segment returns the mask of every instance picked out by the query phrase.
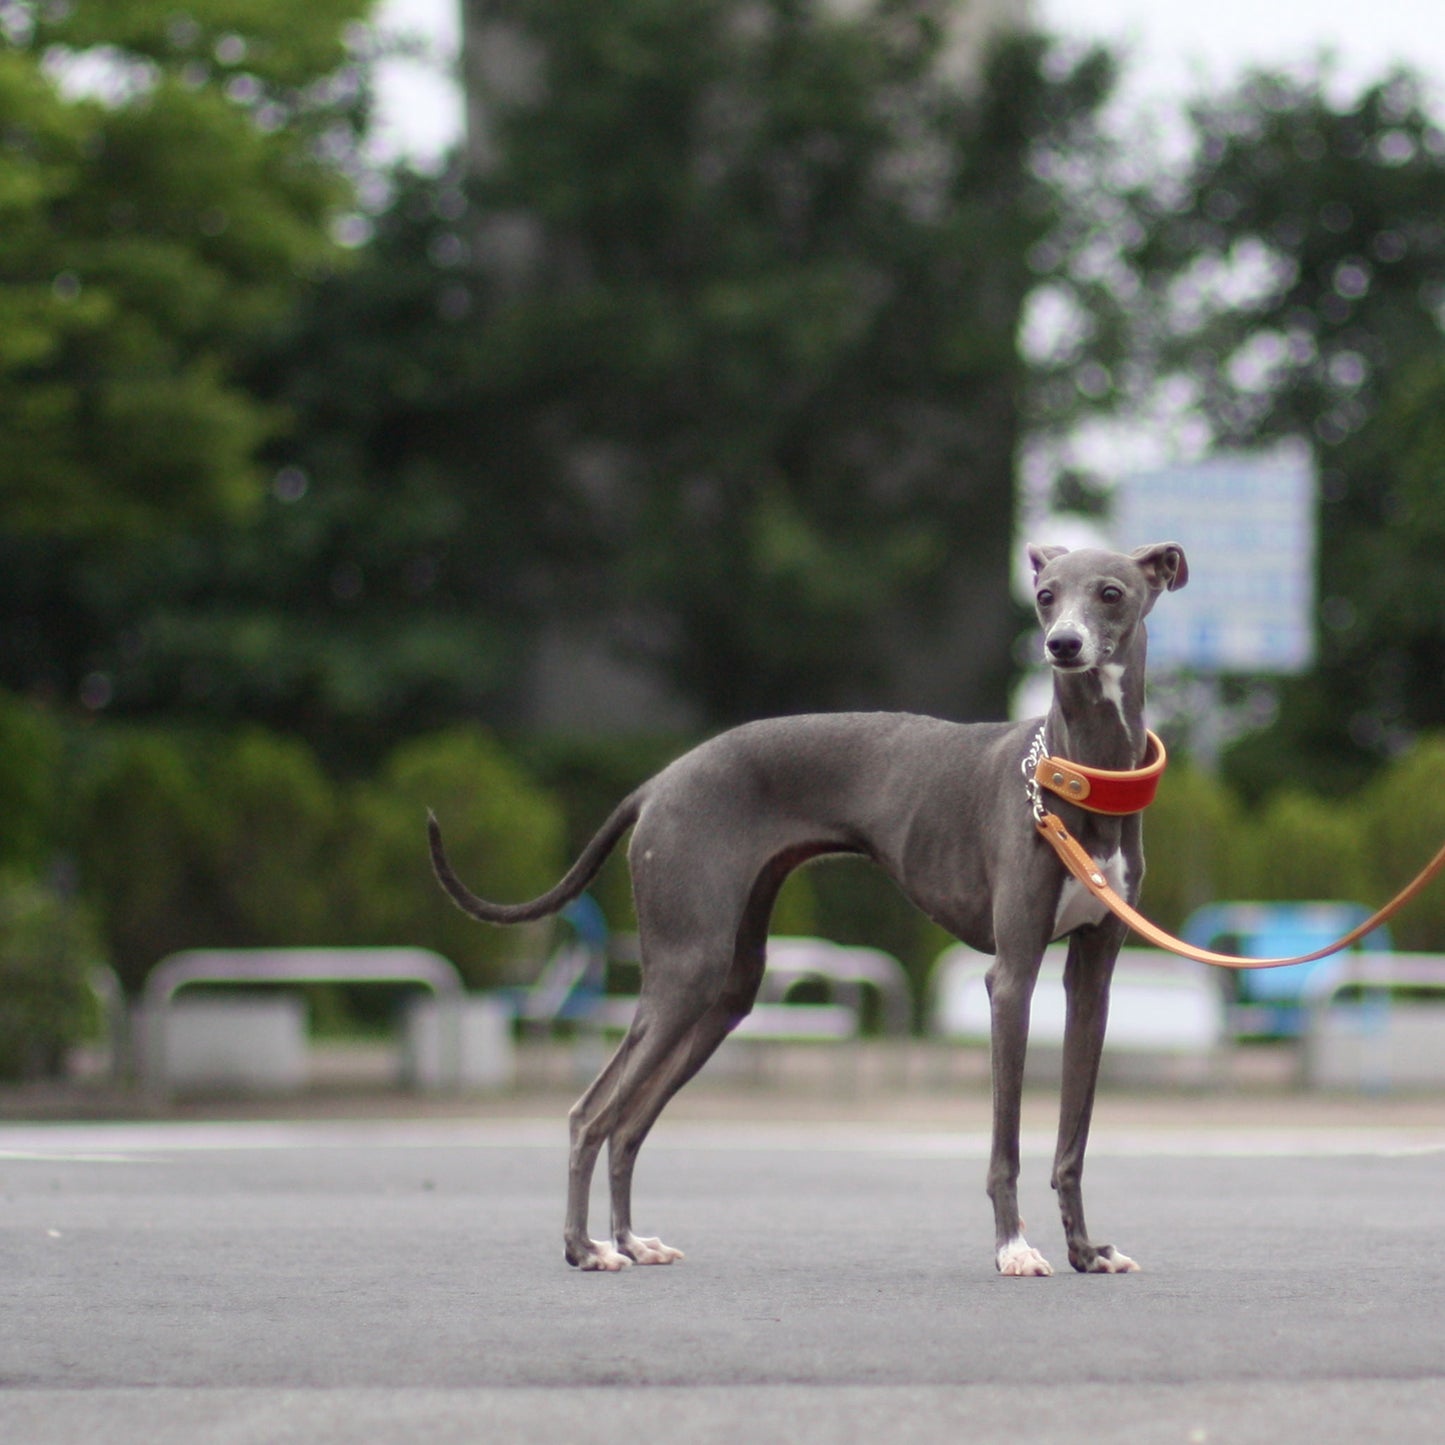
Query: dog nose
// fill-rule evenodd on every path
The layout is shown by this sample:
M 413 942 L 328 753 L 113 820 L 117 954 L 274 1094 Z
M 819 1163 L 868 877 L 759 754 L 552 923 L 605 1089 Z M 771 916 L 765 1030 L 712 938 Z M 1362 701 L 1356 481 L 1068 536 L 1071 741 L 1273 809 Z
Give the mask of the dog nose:
M 1052 660 L 1059 662 L 1069 662 L 1075 660 L 1082 651 L 1083 639 L 1079 634 L 1071 631 L 1060 631 L 1047 638 L 1046 646 Z

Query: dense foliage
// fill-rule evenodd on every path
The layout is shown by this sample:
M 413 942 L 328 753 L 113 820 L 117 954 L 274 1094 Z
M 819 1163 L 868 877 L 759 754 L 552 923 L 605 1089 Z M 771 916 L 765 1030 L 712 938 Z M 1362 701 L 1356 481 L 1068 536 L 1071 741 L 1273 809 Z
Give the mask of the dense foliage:
M 78 903 L 36 882 L 0 872 L 0 1040 L 0 1082 L 55 1074 L 63 1066 L 66 1050 L 96 1022 L 97 1011 L 89 974 L 104 957 L 91 918 Z
M 14 930 L 0 933 L 0 969 L 6 950 L 58 970 L 53 986 L 69 999 L 93 963 L 111 961 L 131 994 L 165 953 L 184 947 L 399 944 L 431 947 L 456 961 L 475 988 L 529 982 L 556 936 L 550 929 L 490 930 L 467 919 L 444 898 L 429 875 L 422 826 L 427 806 L 436 807 L 459 872 L 481 892 L 507 900 L 535 896 L 553 883 L 623 790 L 659 766 L 659 748 L 530 748 L 524 758 L 479 729 L 456 730 L 404 743 L 369 780 L 332 780 L 306 745 L 259 730 L 207 735 L 144 727 L 92 729 L 65 737 L 41 718 L 44 756 L 68 755 L 72 766 L 3 796 L 16 835 L 49 840 L 48 856 L 72 856 L 85 882 L 90 914 L 76 907 L 63 874 L 41 888 L 12 869 L 0 893 L 16 904 Z M 1426 736 L 1351 800 L 1326 802 L 1304 791 L 1283 792 L 1262 808 L 1177 760 L 1147 820 L 1149 865 L 1143 904 L 1148 915 L 1171 929 L 1203 903 L 1240 898 L 1342 898 L 1380 904 L 1420 868 L 1445 834 L 1445 804 L 1429 782 L 1445 761 L 1445 736 Z M 928 966 L 946 941 L 875 868 L 837 861 L 794 874 L 779 905 L 778 932 L 808 932 L 889 949 L 904 959 L 921 997 Z M 1437 887 L 1412 904 L 1393 926 L 1401 947 L 1445 952 L 1445 895 Z M 613 930 L 633 927 L 625 866 L 620 849 L 595 889 Z M 52 953 L 34 951 L 57 918 Z
M 318 0 L 305 6 L 197 0 L 185 7 L 139 0 L 77 5 L 6 2 L 0 6 L 0 424 L 6 443 L 0 526 L 33 544 L 38 537 L 125 539 L 139 534 L 172 533 L 184 522 L 243 516 L 262 490 L 257 451 L 278 420 L 239 376 L 263 329 L 285 313 L 305 276 L 330 261 L 329 216 L 345 192 L 345 178 L 317 143 L 359 120 L 358 99 L 337 74 L 346 59 L 341 26 L 364 11 L 364 0 Z
M 965 717 L 1002 714 L 1021 619 L 1008 590 L 1021 444 L 1064 435 L 1083 411 L 1193 405 L 1229 445 L 1305 437 L 1321 470 L 1321 665 L 1282 689 L 1278 724 L 1233 750 L 1234 796 L 1175 772 L 1192 812 L 1161 804 L 1151 830 L 1150 908 L 1167 924 L 1207 897 L 1334 892 L 1376 898 L 1411 870 L 1441 827 L 1428 781 L 1445 715 L 1445 434 L 1445 140 L 1407 75 L 1339 103 L 1320 77 L 1257 77 L 1196 107 L 1193 159 L 1161 176 L 1144 139 L 1111 140 L 1099 121 L 1112 63 L 1015 35 L 970 69 L 950 54 L 941 1 L 512 0 L 499 64 L 483 75 L 486 127 L 441 175 L 367 176 L 357 150 L 369 107 L 367 0 L 0 0 L 0 687 L 0 868 L 17 881 L 16 958 L 82 895 L 128 988 L 175 946 L 275 942 L 432 942 L 484 984 L 542 943 L 471 928 L 427 881 L 419 821 L 437 805 L 466 876 L 501 896 L 539 890 L 620 793 L 697 731 L 764 711 L 903 704 Z M 642 669 L 672 710 L 636 713 L 636 740 L 536 736 L 538 662 L 560 650 Z M 784 895 L 785 924 L 895 947 L 919 972 L 935 939 L 892 895 L 843 870 L 809 876 Z M 1439 916 L 1424 905 L 1400 931 L 1415 946 L 1445 947 Z M 614 870 L 601 884 L 615 926 L 627 926 L 626 882 Z M 1105 488 L 1065 475 L 1058 494 L 1097 507 Z
M 1148 286 L 1150 331 L 1140 348 L 1140 385 L 1184 387 L 1224 445 L 1249 446 L 1302 437 L 1314 448 L 1319 476 L 1319 664 L 1312 674 L 1285 689 L 1279 725 L 1239 751 L 1234 764 L 1239 780 L 1260 791 L 1284 779 L 1348 789 L 1419 731 L 1445 725 L 1445 576 L 1438 562 L 1445 531 L 1442 336 L 1445 310 L 1445 137 L 1416 80 L 1399 73 L 1342 105 L 1327 94 L 1327 77 L 1257 76 L 1196 108 L 1197 152 L 1190 170 L 1148 197 L 1133 256 Z
M 235 278 L 212 287 L 248 324 L 263 319 L 268 343 L 220 351 L 218 376 L 242 382 L 249 423 L 232 472 L 246 517 L 164 511 L 165 535 L 95 555 L 62 536 L 13 554 L 0 605 L 25 616 L 0 657 L 0 681 L 103 702 L 114 716 L 228 716 L 302 733 L 345 766 L 371 765 L 394 738 L 467 718 L 526 723 L 540 644 L 560 629 L 606 657 L 646 667 L 696 726 L 813 706 L 901 704 L 979 716 L 1004 710 L 1018 620 L 1008 589 L 1014 458 L 1029 381 L 1015 342 L 1035 242 L 1064 231 L 1061 194 L 1038 157 L 1089 145 L 1111 70 L 1102 56 L 1059 67 L 1036 39 L 1003 45 L 983 80 L 943 64 L 946 34 L 926 0 L 858 7 L 717 0 L 599 6 L 546 2 L 509 7 L 535 65 L 491 106 L 491 160 L 475 176 L 395 177 L 393 198 L 349 266 L 298 289 L 325 256 L 273 255 L 263 273 L 290 302 L 284 325 Z M 271 132 L 212 65 L 213 85 L 175 89 L 246 133 L 257 156 L 296 165 L 296 124 Z M 265 238 L 321 244 L 315 228 L 267 224 L 295 198 L 284 190 L 247 222 Z M 193 219 L 185 256 L 237 241 L 239 221 L 209 239 Z M 208 171 L 230 185 L 238 160 L 218 146 Z M 98 123 L 158 109 L 91 106 Z M 223 193 L 203 200 L 212 221 L 233 210 Z M 309 16 L 321 30 L 346 9 L 334 4 Z M 222 43 L 188 39 L 187 64 Z M 174 300 L 197 289 L 181 276 L 164 293 Z M 334 74 L 316 93 L 350 94 Z

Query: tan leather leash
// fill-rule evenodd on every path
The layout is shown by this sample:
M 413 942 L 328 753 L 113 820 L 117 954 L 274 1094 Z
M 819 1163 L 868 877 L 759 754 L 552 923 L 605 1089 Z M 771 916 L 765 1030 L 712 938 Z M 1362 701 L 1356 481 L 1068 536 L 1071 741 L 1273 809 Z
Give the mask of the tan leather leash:
M 1116 916 L 1150 944 L 1198 962 L 1231 969 L 1275 968 L 1318 960 L 1350 946 L 1397 913 L 1445 869 L 1445 846 L 1441 847 L 1423 870 L 1378 912 L 1326 947 L 1290 957 L 1250 958 L 1213 952 L 1178 939 L 1144 917 L 1110 886 L 1098 864 L 1056 815 L 1043 808 L 1039 790 L 1045 787 L 1089 810 L 1102 812 L 1139 811 L 1149 801 L 1129 809 L 1097 806 L 1101 799 L 1088 796 L 1103 787 L 1104 801 L 1116 798 L 1115 784 L 1128 788 L 1138 784 L 1151 796 L 1167 760 L 1162 742 L 1151 732 L 1144 767 L 1124 773 L 1093 769 L 1049 757 L 1042 752 L 1042 727 L 1025 765 L 1036 826 L 1071 875 Z M 1078 778 L 1086 780 L 1083 789 L 1073 785 Z

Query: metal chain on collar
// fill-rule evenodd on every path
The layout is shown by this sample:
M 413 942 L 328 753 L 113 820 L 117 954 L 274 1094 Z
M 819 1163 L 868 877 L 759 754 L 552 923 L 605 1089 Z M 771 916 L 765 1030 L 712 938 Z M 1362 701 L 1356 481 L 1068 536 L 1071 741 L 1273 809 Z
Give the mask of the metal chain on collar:
M 1045 740 L 1047 721 L 1041 724 L 1028 753 L 1021 764 L 1026 783 L 1026 794 L 1035 823 L 1041 825 L 1046 815 L 1041 791 L 1036 775 L 1038 767 L 1047 755 Z

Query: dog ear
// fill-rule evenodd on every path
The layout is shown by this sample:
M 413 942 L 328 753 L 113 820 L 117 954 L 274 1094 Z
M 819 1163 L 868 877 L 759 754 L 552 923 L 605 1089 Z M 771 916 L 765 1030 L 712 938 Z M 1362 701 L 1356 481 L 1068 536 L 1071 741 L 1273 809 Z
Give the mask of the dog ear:
M 1031 544 L 1027 548 L 1027 552 L 1033 571 L 1033 576 L 1036 581 L 1040 572 L 1051 562 L 1061 556 L 1065 555 L 1069 549 L 1061 546 L 1054 545 L 1042 546 Z
M 1188 565 L 1183 549 L 1178 543 L 1170 542 L 1151 545 L 1137 549 L 1131 555 L 1144 572 L 1150 586 L 1156 590 L 1176 591 L 1185 586 L 1188 579 Z

